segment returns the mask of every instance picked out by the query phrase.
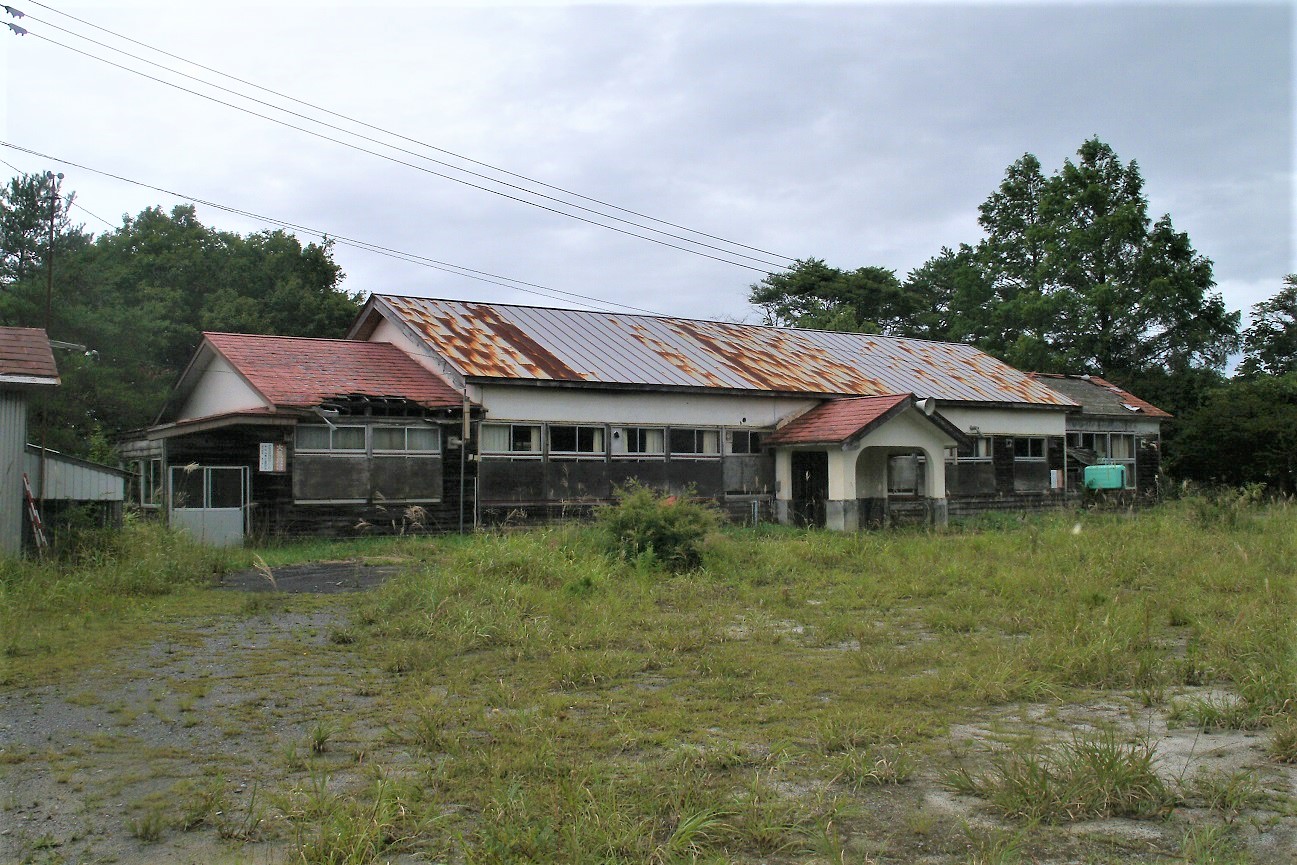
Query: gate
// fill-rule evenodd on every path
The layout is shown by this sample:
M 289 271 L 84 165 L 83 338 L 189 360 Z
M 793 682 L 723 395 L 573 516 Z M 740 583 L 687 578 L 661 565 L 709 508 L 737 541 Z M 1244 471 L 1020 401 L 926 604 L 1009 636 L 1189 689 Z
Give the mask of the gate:
M 249 468 L 242 466 L 171 466 L 169 482 L 170 520 L 172 525 L 184 529 L 201 542 L 217 546 L 238 546 L 243 542 L 249 493 Z

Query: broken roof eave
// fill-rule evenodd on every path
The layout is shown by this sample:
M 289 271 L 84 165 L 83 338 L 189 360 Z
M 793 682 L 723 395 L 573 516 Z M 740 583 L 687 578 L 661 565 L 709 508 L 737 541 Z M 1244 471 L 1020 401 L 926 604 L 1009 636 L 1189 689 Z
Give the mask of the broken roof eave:
M 53 377 L 12 374 L 0 374 L 0 385 L 18 388 L 41 387 L 52 387 L 61 385 L 60 377 Z

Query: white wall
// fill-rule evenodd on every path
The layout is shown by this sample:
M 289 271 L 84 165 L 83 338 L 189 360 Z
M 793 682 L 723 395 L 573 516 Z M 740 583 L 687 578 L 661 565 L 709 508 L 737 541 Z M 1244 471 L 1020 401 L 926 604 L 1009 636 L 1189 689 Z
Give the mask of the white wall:
M 581 390 L 570 388 L 494 385 L 483 385 L 480 389 L 481 401 L 486 410 L 488 422 L 504 420 L 687 426 L 771 428 L 787 416 L 800 413 L 817 404 L 820 400 L 739 395 L 693 394 L 643 391 Z
M 266 407 L 267 403 L 258 395 L 224 358 L 214 354 L 212 361 L 200 377 L 196 385 L 179 412 L 176 421 L 221 414 L 234 411 Z
M 1066 426 L 1066 413 L 1062 411 L 1026 408 L 1010 409 L 963 407 L 941 402 L 936 410 L 962 431 L 969 434 L 971 426 L 978 426 L 980 435 L 1059 436 L 1064 434 Z
M 450 366 L 449 362 L 430 349 L 420 340 L 413 337 L 401 326 L 382 316 L 367 342 L 387 342 L 395 345 L 416 360 L 419 364 L 440 377 L 457 390 L 463 392 L 464 384 L 462 376 Z M 479 401 L 478 387 L 469 387 L 469 398 L 475 402 Z

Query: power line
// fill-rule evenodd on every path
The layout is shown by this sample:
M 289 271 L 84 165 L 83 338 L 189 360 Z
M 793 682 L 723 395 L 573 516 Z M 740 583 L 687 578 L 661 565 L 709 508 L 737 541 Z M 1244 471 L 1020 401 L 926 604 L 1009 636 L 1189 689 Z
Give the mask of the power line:
M 484 162 L 329 109 L 221 71 L 77 17 L 36 0 L 30 0 L 33 4 L 92 28 L 165 56 L 291 102 L 456 158 L 469 163 L 549 189 L 694 234 L 791 262 L 793 257 L 710 234 L 626 208 Z
M 67 195 L 59 197 L 68 205 L 76 208 L 105 224 L 110 230 L 116 230 L 118 226 L 99 216 L 82 205 L 75 202 L 72 195 Z M 20 174 L 31 174 L 31 172 L 26 172 L 5 160 L 0 159 L 0 163 Z
M 130 73 L 232 109 L 345 147 L 448 180 L 573 219 L 620 233 L 719 261 L 766 274 L 771 269 L 784 269 L 788 264 L 771 261 L 741 252 L 690 238 L 565 200 L 512 183 L 494 178 L 482 173 L 463 168 L 372 137 L 268 102 L 155 62 L 51 23 L 33 17 L 32 20 L 91 43 L 107 50 L 115 52 L 135 60 L 234 96 L 322 127 L 420 159 L 527 195 L 553 202 L 563 208 L 574 208 L 601 218 L 615 221 L 699 247 L 710 249 L 723 254 L 756 262 L 766 267 L 760 268 L 684 246 L 640 234 L 573 213 L 472 182 L 418 165 L 309 129 L 288 122 L 223 100 L 158 77 L 74 47 L 29 30 L 26 33 L 51 44 Z M 730 241 L 650 217 L 593 199 L 587 199 L 603 204 L 608 207 L 641 216 L 645 219 L 680 228 L 684 231 L 720 240 L 730 245 L 750 249 L 757 249 L 744 244 Z M 411 141 L 438 151 L 441 149 L 342 115 L 336 115 L 354 123 L 381 131 L 389 135 Z M 530 183 L 557 189 L 580 198 L 588 197 L 524 177 Z M 250 85 L 295 102 L 301 101 L 255 85 Z M 523 176 L 487 165 L 492 170 L 518 177 Z M 477 161 L 451 153 L 457 157 L 473 163 Z M 176 56 L 160 50 L 144 46 L 169 56 Z M 337 114 L 326 109 L 318 109 L 330 114 Z M 242 79 L 225 76 L 231 78 L 242 83 Z M 225 74 L 211 69 L 219 76 Z M 314 108 L 310 103 L 300 103 Z M 176 58 L 187 63 L 191 62 L 180 58 Z M 201 64 L 192 64 L 205 69 Z M 775 252 L 767 255 L 778 256 Z
M 593 309 L 616 307 L 656 316 L 662 313 L 618 302 L 550 287 L 439 260 L 318 229 L 189 195 L 17 145 L 6 141 L 0 141 L 0 147 L 4 147 L 97 175 L 144 188 L 180 199 L 259 221 L 319 236 L 328 241 L 462 277 L 556 300 L 573 303 Z

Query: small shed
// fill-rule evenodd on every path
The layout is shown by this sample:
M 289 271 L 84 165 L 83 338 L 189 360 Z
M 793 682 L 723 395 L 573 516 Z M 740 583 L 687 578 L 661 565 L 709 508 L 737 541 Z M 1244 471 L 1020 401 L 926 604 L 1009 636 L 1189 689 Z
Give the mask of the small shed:
M 57 532 L 60 525 L 88 524 L 101 527 L 120 526 L 129 472 L 118 468 L 64 454 L 28 443 L 26 447 L 26 473 L 32 479 L 33 489 L 42 489 L 42 520 L 46 527 Z
M 57 386 L 60 382 L 49 340 L 44 330 L 36 328 L 0 327 L 0 554 L 18 554 L 22 548 L 24 501 L 23 475 L 27 467 L 26 455 L 28 402 L 32 395 L 46 388 Z

